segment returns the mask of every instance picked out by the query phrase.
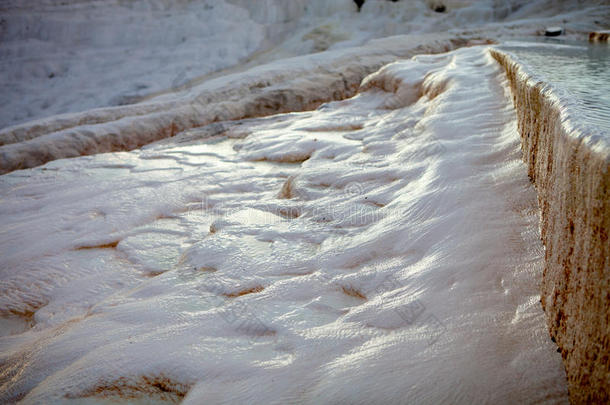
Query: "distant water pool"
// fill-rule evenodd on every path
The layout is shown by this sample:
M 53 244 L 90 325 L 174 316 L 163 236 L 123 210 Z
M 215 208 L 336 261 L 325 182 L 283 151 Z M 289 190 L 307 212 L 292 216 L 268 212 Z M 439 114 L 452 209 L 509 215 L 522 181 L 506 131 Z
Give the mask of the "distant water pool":
M 544 43 L 521 42 L 504 44 L 500 49 L 509 52 L 517 57 L 519 61 L 527 65 L 531 71 L 550 83 L 555 87 L 563 90 L 570 94 L 572 99 L 570 105 L 572 117 L 583 122 L 589 127 L 597 129 L 606 136 L 610 138 L 610 45 L 603 43 L 568 43 L 560 44 Z

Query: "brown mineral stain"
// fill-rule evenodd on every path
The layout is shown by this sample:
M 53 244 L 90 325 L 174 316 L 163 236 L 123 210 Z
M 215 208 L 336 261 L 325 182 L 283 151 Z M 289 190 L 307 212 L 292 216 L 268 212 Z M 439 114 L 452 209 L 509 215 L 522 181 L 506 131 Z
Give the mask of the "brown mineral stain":
M 293 153 L 291 154 L 286 154 L 276 157 L 265 157 L 253 160 L 255 161 L 262 162 L 290 163 L 294 164 L 298 163 L 302 163 L 308 160 L 312 155 L 308 153 Z
M 283 207 L 278 210 L 278 214 L 285 218 L 292 219 L 296 218 L 300 216 L 300 211 L 296 208 L 287 208 Z
M 162 374 L 154 376 L 143 376 L 136 378 L 120 377 L 114 380 L 101 382 L 94 386 L 77 394 L 67 394 L 66 398 L 74 399 L 92 397 L 117 397 L 123 399 L 134 399 L 140 397 L 153 397 L 157 400 L 166 401 L 172 403 L 179 403 L 185 396 L 188 392 L 192 384 L 188 383 L 181 383 L 171 379 Z
M 104 244 L 96 245 L 86 245 L 80 246 L 75 248 L 75 250 L 79 250 L 100 249 L 109 249 L 116 248 L 117 246 L 120 241 L 118 240 L 117 240 L 112 242 Z
M 277 197 L 277 198 L 282 199 L 290 199 L 294 197 L 295 196 L 294 189 L 294 176 L 291 176 L 287 178 L 287 179 L 284 183 Z
M 361 292 L 353 287 L 349 287 L 343 286 L 342 289 L 343 293 L 350 296 L 361 299 L 366 300 L 366 296 Z
M 309 128 L 304 128 L 305 131 L 312 132 L 346 132 L 359 130 L 363 129 L 363 124 L 346 124 L 348 125 L 336 126 L 332 126 Z
M 264 287 L 260 286 L 255 286 L 257 287 L 254 287 L 238 291 L 239 292 L 224 294 L 223 295 L 229 298 L 234 298 L 242 296 L 249 294 L 256 293 L 260 292 L 264 290 Z

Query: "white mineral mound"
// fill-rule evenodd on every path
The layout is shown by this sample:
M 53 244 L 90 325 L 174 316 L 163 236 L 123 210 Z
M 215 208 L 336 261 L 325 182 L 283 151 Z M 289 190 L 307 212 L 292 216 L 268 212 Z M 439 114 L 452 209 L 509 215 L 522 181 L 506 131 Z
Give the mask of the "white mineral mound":
M 0 308 L 18 314 L 33 314 L 33 325 L 0 340 L 3 371 L 2 399 L 35 403 L 68 399 L 134 397 L 186 402 L 321 403 L 476 403 L 561 402 L 567 397 L 561 359 L 548 336 L 537 290 L 544 256 L 539 238 L 536 196 L 521 159 L 514 114 L 502 71 L 483 46 L 436 56 L 422 56 L 390 64 L 367 78 L 356 97 L 310 111 L 213 125 L 140 150 L 55 161 L 44 166 L 2 176 L 2 290 Z
M 465 47 L 473 37 L 499 39 L 531 34 L 558 23 L 572 36 L 609 12 L 603 2 L 445 1 L 446 13 L 432 12 L 433 2 L 368 0 L 359 14 L 352 1 L 59 1 L 2 1 L 0 84 L 0 125 L 21 124 L 0 130 L 0 170 L 0 194 L 0 402 L 47 403 L 274 403 L 566 403 L 567 389 L 561 358 L 549 337 L 538 294 L 545 252 L 539 238 L 537 197 L 521 158 L 516 118 L 505 74 L 484 45 Z

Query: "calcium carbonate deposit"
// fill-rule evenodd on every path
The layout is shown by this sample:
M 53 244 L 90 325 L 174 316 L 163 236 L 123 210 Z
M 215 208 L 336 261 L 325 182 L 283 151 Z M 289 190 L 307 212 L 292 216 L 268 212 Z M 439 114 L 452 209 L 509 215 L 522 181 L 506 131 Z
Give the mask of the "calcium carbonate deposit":
M 556 403 L 602 401 L 607 397 L 607 337 L 608 245 L 603 245 L 609 221 L 607 188 L 609 153 L 606 131 L 575 119 L 579 95 L 562 91 L 562 81 L 510 53 L 543 35 L 547 26 L 561 26 L 570 45 L 610 25 L 610 5 L 603 1 L 365 1 L 360 10 L 352 0 L 177 1 L 148 0 L 8 1 L 0 4 L 0 380 L 0 402 L 32 404 L 201 403 L 320 404 Z M 577 174 L 565 168 L 584 155 L 593 156 Z M 533 93 L 536 80 L 550 82 L 548 92 Z M 592 302 L 577 291 L 584 284 L 597 296 Z M 568 279 L 585 267 L 591 276 Z

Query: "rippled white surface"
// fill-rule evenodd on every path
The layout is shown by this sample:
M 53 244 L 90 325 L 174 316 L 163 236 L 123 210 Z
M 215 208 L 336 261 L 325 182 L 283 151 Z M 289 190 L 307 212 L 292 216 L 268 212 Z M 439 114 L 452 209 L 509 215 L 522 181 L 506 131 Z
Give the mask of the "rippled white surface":
M 365 80 L 355 98 L 324 105 L 315 111 L 207 126 L 140 150 L 54 161 L 41 167 L 0 176 L 0 251 L 3 258 L 0 273 L 0 310 L 25 320 L 10 334 L 0 338 L 1 400 L 23 399 L 23 403 L 125 400 L 198 403 L 498 403 L 567 402 L 565 378 L 559 354 L 548 337 L 538 292 L 544 253 L 539 239 L 536 197 L 520 159 L 519 140 L 505 78 L 485 48 L 474 47 L 439 56 L 422 56 L 390 64 Z

